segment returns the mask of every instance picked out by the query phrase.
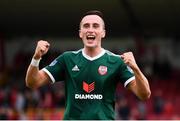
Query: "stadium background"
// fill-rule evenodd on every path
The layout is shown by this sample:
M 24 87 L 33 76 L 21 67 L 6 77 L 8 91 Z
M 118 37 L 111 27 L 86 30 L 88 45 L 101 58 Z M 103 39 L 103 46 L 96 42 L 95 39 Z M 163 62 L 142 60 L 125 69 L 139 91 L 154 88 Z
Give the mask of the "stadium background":
M 38 120 L 45 119 L 62 119 L 63 115 L 65 102 L 63 81 L 53 85 L 48 85 L 36 90 L 30 90 L 25 85 L 25 74 L 35 48 L 37 40 L 42 39 L 48 40 L 51 45 L 50 51 L 43 58 L 40 65 L 41 68 L 50 63 L 53 59 L 66 50 L 76 50 L 82 47 L 81 41 L 78 37 L 78 33 L 80 17 L 86 11 L 95 9 L 103 11 L 106 24 L 107 37 L 103 41 L 104 48 L 108 49 L 117 54 L 120 54 L 126 51 L 133 51 L 138 64 L 143 72 L 147 77 L 149 81 L 152 93 L 152 95 L 150 99 L 144 102 L 139 101 L 135 96 L 125 89 L 124 89 L 122 85 L 118 85 L 116 95 L 116 119 L 171 119 L 180 119 L 180 99 L 178 86 L 180 86 L 179 78 L 180 72 L 180 30 L 179 32 L 180 24 L 180 0 L 93 0 L 21 0 L 1 0 L 0 3 L 0 119 L 34 119 Z

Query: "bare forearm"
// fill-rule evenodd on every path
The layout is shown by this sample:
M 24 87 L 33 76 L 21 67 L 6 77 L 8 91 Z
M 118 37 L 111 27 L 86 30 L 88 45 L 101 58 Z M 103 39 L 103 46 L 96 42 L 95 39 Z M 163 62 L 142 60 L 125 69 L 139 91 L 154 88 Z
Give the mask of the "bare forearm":
M 26 75 L 26 85 L 31 88 L 38 88 L 38 87 L 48 83 L 49 81 L 49 77 L 41 70 L 39 70 L 39 64 L 42 56 L 47 53 L 48 50 L 50 45 L 47 41 L 39 40 L 41 41 L 38 41 L 35 52 L 32 59 L 31 63 L 28 68 Z
M 38 75 L 39 69 L 39 67 L 34 67 L 36 66 L 29 65 L 26 75 L 26 86 L 27 86 L 31 88 L 36 88 L 36 84 L 39 79 Z
M 131 69 L 134 71 L 135 79 L 135 80 L 128 85 L 130 86 L 128 86 L 130 90 L 136 94 L 140 99 L 144 100 L 149 98 L 151 93 L 148 81 L 147 79 L 141 71 L 136 63 L 135 59 L 132 52 L 129 52 L 122 54 L 121 57 L 128 66 L 132 68 Z
M 132 71 L 134 71 L 134 73 L 136 80 L 136 87 L 137 95 L 139 98 L 144 100 L 145 99 L 149 98 L 151 93 L 149 84 L 147 79 L 138 67 Z

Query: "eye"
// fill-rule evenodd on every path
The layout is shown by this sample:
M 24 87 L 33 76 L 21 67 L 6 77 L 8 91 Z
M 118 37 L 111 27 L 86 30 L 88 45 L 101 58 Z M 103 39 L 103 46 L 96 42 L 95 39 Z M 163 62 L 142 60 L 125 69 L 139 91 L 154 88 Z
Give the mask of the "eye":
M 90 25 L 87 23 L 83 25 L 83 28 L 88 28 Z
M 100 25 L 96 23 L 94 23 L 93 26 L 94 28 L 98 28 Z

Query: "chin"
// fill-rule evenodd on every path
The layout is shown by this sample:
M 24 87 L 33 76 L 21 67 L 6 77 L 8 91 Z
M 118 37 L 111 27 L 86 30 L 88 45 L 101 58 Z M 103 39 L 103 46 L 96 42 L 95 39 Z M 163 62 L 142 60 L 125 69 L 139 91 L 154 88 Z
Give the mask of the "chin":
M 95 45 L 88 45 L 85 47 L 90 48 L 95 48 L 97 46 Z

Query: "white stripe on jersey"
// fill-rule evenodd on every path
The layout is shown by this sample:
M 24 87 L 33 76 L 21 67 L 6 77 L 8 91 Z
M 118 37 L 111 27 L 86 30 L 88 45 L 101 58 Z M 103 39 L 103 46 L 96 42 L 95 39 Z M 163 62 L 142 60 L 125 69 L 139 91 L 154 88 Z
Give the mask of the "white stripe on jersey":
M 82 49 L 80 49 L 76 51 L 72 51 L 72 53 L 76 54 L 82 51 Z
M 113 56 L 120 57 L 120 55 L 115 54 L 112 52 L 108 50 L 106 50 L 106 53 L 109 55 Z
M 51 73 L 45 68 L 41 69 L 46 73 L 47 73 L 50 78 L 52 81 L 52 83 L 55 83 L 55 79 Z

